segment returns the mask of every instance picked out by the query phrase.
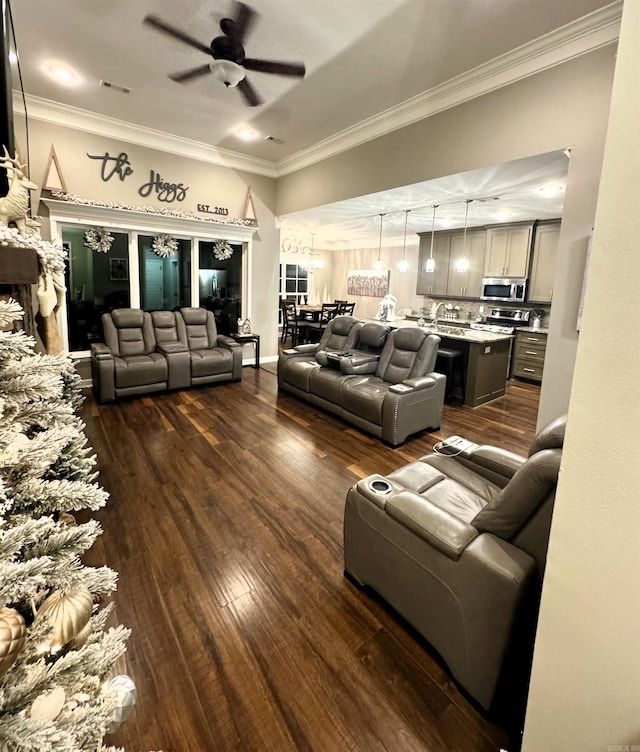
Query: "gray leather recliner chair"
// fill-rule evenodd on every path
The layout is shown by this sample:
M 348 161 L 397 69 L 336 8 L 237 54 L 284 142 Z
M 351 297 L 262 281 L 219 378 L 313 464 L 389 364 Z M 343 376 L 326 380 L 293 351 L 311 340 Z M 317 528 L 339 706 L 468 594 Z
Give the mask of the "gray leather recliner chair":
M 214 316 L 211 311 L 200 308 L 187 307 L 181 309 L 176 319 L 179 339 L 189 350 L 190 364 L 190 383 L 194 385 L 229 380 L 240 380 L 242 376 L 242 346 L 231 338 L 217 333 Z
M 168 363 L 164 356 L 156 350 L 156 341 L 152 325 L 150 314 L 138 309 L 122 308 L 103 314 L 102 319 L 105 343 L 94 343 L 91 348 L 92 379 L 99 403 L 108 402 L 120 397 L 163 391 L 168 388 Z
M 372 587 L 438 651 L 456 679 L 486 710 L 491 707 L 502 672 L 513 664 L 519 667 L 520 675 L 510 677 L 522 688 L 527 680 L 566 423 L 565 415 L 542 429 L 534 439 L 527 458 L 490 446 L 470 444 L 454 457 L 432 453 L 385 476 L 374 475 L 359 481 L 348 491 L 345 510 L 344 531 L 345 572 L 358 584 Z

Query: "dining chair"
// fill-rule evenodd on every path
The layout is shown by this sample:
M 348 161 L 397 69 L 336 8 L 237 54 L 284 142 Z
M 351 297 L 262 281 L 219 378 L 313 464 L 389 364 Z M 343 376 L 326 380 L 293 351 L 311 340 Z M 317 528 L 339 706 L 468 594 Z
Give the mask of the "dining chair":
M 295 298 L 281 298 L 279 302 L 280 308 L 280 319 L 282 326 L 281 342 L 284 343 L 289 335 L 288 326 L 288 321 L 286 311 L 287 306 L 296 306 L 297 302 Z
M 307 331 L 308 335 L 317 335 L 319 339 L 330 321 L 336 316 L 340 314 L 340 304 L 332 303 L 323 303 L 318 316 L 312 321 L 308 322 L 307 327 Z
M 304 336 L 306 328 L 306 322 L 304 322 L 298 317 L 296 309 L 296 301 L 282 300 L 281 303 L 283 329 L 282 330 L 281 342 L 284 343 L 288 337 L 291 337 L 291 344 L 293 348 L 298 345 L 300 339 L 304 340 Z
M 353 316 L 356 303 L 355 302 L 339 301 L 339 310 L 338 315 L 344 315 Z

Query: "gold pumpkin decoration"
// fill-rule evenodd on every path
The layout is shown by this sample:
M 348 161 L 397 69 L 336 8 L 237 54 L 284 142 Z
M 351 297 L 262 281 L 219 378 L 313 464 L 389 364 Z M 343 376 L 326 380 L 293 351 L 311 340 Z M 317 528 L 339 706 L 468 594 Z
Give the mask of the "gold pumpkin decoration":
M 86 642 L 89 637 L 93 631 L 93 625 L 91 619 L 90 619 L 85 626 L 75 637 L 72 642 L 71 646 L 75 649 L 82 647 Z
M 93 601 L 91 593 L 86 587 L 82 586 L 65 594 L 56 590 L 42 603 L 37 614 L 37 619 L 46 618 L 54 628 L 50 640 L 50 648 L 54 648 L 63 646 L 79 635 L 89 622 L 92 613 Z
M 74 516 L 69 513 L 65 512 L 61 512 L 58 517 L 58 521 L 65 524 L 70 527 L 77 526 L 77 522 Z
M 0 609 L 0 677 L 4 675 L 11 667 L 17 658 L 19 653 L 23 646 L 26 638 L 26 627 L 23 617 L 14 609 L 5 607 Z

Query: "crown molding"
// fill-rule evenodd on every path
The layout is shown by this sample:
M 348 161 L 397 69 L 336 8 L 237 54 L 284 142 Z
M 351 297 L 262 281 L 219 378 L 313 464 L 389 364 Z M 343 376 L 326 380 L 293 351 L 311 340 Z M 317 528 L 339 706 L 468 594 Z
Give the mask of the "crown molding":
M 210 163 L 221 166 L 269 177 L 278 177 L 274 162 L 252 157 L 128 122 L 106 116 L 32 95 L 26 95 L 27 107 L 29 118 L 67 127 L 161 151 Z M 24 106 L 21 95 L 13 90 L 13 106 L 15 112 L 24 115 Z
M 619 35 L 623 0 L 618 0 L 608 5 L 424 92 L 277 162 L 252 157 L 88 111 L 31 95 L 26 96 L 29 118 L 64 126 L 217 165 L 274 178 L 284 176 L 448 109 L 566 62 L 616 41 Z M 13 91 L 14 112 L 24 114 L 23 102 L 18 92 Z
M 468 71 L 317 143 L 277 162 L 277 177 L 284 176 L 443 111 L 566 62 L 616 41 L 619 35 L 623 1 L 618 0 L 604 7 Z

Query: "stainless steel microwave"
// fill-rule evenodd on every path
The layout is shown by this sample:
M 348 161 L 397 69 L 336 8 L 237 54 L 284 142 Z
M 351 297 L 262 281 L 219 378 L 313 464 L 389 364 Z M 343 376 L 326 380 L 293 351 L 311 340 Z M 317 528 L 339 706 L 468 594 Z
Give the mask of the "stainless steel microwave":
M 506 302 L 521 302 L 525 301 L 527 289 L 527 278 L 513 278 L 499 277 L 497 278 L 483 278 L 482 280 L 480 297 L 482 300 Z

